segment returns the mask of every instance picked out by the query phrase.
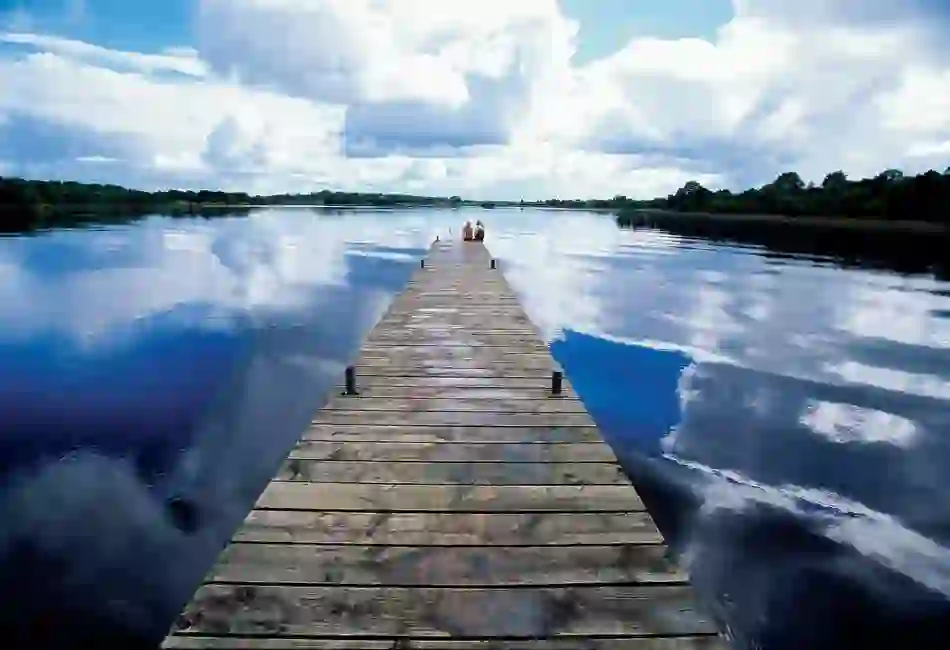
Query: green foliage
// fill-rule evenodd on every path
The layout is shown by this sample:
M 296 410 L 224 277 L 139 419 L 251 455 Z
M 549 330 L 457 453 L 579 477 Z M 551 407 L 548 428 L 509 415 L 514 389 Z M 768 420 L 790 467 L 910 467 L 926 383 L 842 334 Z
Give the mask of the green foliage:
M 443 198 L 399 194 L 353 193 L 324 190 L 308 194 L 257 196 L 236 192 L 175 190 L 148 192 L 111 185 L 87 184 L 53 181 L 39 181 L 0 177 L 0 232 L 19 232 L 86 222 L 125 221 L 151 214 L 202 215 L 246 213 L 250 207 L 273 205 L 352 206 L 392 207 L 425 205 L 458 206 L 464 202 L 460 197 Z
M 820 186 L 806 185 L 796 172 L 783 173 L 771 183 L 735 194 L 728 190 L 710 191 L 694 180 L 665 198 L 648 201 L 626 201 L 620 208 L 620 223 L 632 221 L 635 209 L 654 209 L 684 212 L 797 216 L 821 216 L 900 221 L 922 221 L 950 225 L 950 174 L 931 171 L 912 177 L 905 176 L 900 170 L 889 169 L 872 178 L 850 181 L 841 170 L 827 175 Z M 595 207 L 596 201 L 588 201 L 587 206 Z

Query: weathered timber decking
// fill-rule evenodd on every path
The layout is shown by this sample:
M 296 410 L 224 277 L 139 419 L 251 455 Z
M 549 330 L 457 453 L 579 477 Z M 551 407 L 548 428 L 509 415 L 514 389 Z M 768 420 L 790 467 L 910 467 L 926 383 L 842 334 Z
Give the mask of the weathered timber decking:
M 725 647 L 711 622 L 697 611 L 686 575 L 668 560 L 663 538 L 566 378 L 560 396 L 551 395 L 553 360 L 483 244 L 438 243 L 367 340 L 355 365 L 359 396 L 334 395 L 317 414 L 207 576 L 164 644 L 170 648 L 340 648 L 446 650 L 503 648 L 525 650 L 704 650 Z

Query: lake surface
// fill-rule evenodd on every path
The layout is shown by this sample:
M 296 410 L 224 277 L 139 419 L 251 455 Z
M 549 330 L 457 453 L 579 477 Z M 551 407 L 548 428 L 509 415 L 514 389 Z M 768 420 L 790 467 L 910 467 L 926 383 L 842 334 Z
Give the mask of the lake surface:
M 779 649 L 862 647 L 876 641 L 945 648 L 950 637 L 950 281 L 922 265 L 888 264 L 821 253 L 706 240 L 657 229 L 621 230 L 604 215 L 537 210 L 449 211 L 429 210 L 340 212 L 288 209 L 255 211 L 249 217 L 187 220 L 156 217 L 131 225 L 0 238 L 0 590 L 0 626 L 7 640 L 31 633 L 33 646 L 57 637 L 100 640 L 122 632 L 127 640 L 157 643 L 391 300 L 401 290 L 431 241 L 471 216 L 488 222 L 488 246 L 645 498 L 655 518 L 689 566 L 703 602 L 728 624 L 740 646 Z

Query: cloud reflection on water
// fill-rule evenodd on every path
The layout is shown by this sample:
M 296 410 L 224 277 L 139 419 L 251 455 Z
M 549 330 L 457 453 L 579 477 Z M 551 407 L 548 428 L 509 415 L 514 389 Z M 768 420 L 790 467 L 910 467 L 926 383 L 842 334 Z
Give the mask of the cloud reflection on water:
M 756 640 L 768 638 L 767 624 L 808 611 L 807 597 L 798 614 L 785 601 L 811 572 L 819 576 L 813 602 L 842 565 L 850 581 L 895 607 L 920 594 L 835 554 L 830 545 L 844 545 L 935 593 L 947 594 L 950 494 L 947 490 L 950 414 L 950 287 L 931 278 L 834 267 L 829 261 L 764 255 L 753 247 L 715 244 L 655 231 L 619 231 L 607 215 L 502 209 L 486 214 L 490 250 L 639 486 L 664 497 L 680 492 L 679 514 L 656 517 L 682 544 L 699 586 Z M 0 511 L 10 524 L 0 536 L 0 577 L 19 585 L 37 558 L 58 564 L 70 580 L 46 580 L 64 609 L 89 606 L 108 621 L 160 635 L 249 506 L 435 235 L 457 228 L 466 215 L 455 212 L 375 211 L 338 215 L 295 209 L 257 212 L 242 220 L 148 220 L 132 226 L 4 240 L 0 252 L 0 353 L 8 371 L 0 375 L 4 485 Z M 178 495 L 195 504 L 200 526 L 189 535 L 176 528 L 165 500 Z M 90 572 L 103 577 L 93 593 L 79 591 Z M 135 581 L 124 576 L 145 556 L 150 564 Z M 81 544 L 70 548 L 57 541 L 83 529 Z
M 395 212 L 336 215 L 294 210 L 257 212 L 245 219 L 193 220 L 151 219 L 130 227 L 52 233 L 4 241 L 0 253 L 0 351 L 7 370 L 0 378 L 0 407 L 3 413 L 3 487 L 0 509 L 8 523 L 0 537 L 0 572 L 5 584 L 35 584 L 0 621 L 9 634 L 35 634 L 35 622 L 56 612 L 62 624 L 57 632 L 76 642 L 81 630 L 159 638 L 216 555 L 370 329 L 407 278 L 440 224 L 437 216 Z M 180 531 L 168 504 L 171 497 L 184 498 L 198 524 L 195 531 Z
M 723 613 L 746 629 L 746 641 L 786 648 L 764 628 L 782 624 L 786 598 L 777 572 L 770 573 L 765 559 L 760 574 L 730 578 L 729 570 L 745 535 L 772 520 L 774 535 L 785 527 L 778 516 L 800 522 L 801 531 L 854 549 L 873 562 L 911 579 L 923 592 L 899 588 L 871 589 L 874 578 L 868 566 L 854 569 L 850 584 L 872 591 L 874 607 L 894 613 L 929 590 L 947 596 L 945 576 L 950 575 L 950 307 L 946 284 L 932 278 L 839 268 L 828 260 L 764 256 L 747 246 L 725 246 L 649 231 L 599 231 L 595 217 L 579 217 L 571 228 L 554 226 L 532 236 L 540 241 L 490 245 L 504 260 L 506 274 L 522 295 L 530 317 L 564 333 L 552 349 L 622 459 L 650 492 L 657 481 L 690 491 L 682 502 L 699 504 L 692 520 L 670 518 L 682 530 L 664 532 L 683 538 L 687 556 L 702 557 L 706 595 L 722 605 L 723 588 L 743 590 L 744 609 Z M 757 542 L 754 551 L 775 561 L 797 563 L 805 571 L 824 577 L 807 589 L 836 589 L 831 547 L 806 571 L 809 545 L 816 543 L 802 538 L 798 547 Z M 810 638 L 817 646 L 847 637 L 842 627 L 849 623 L 874 627 L 869 608 L 856 620 L 843 616 L 827 632 Z M 913 614 L 948 616 L 948 602 Z M 671 465 L 636 456 L 661 454 Z M 800 632 L 786 631 L 787 640 L 808 638 Z M 679 398 L 674 404 L 660 396 L 672 390 Z M 593 248 L 607 253 L 596 257 L 587 254 Z

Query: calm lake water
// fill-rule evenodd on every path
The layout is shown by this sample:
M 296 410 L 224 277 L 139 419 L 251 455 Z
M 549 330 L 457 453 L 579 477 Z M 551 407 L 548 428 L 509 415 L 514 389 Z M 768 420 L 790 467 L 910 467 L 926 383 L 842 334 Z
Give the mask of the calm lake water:
M 918 648 L 945 647 L 950 639 L 950 282 L 932 272 L 899 273 L 849 256 L 847 269 L 832 257 L 692 238 L 656 229 L 619 230 L 609 216 L 537 210 L 321 212 L 290 209 L 257 211 L 249 217 L 194 220 L 152 218 L 132 225 L 0 239 L 0 623 L 6 640 L 31 632 L 33 645 L 64 635 L 72 642 L 104 631 L 156 644 L 382 313 L 410 276 L 431 241 L 471 216 L 487 220 L 489 248 L 647 501 L 664 532 L 689 564 L 700 596 L 729 625 L 740 646 L 781 649 L 862 647 L 882 640 Z M 179 497 L 197 506 L 191 513 L 168 507 Z

